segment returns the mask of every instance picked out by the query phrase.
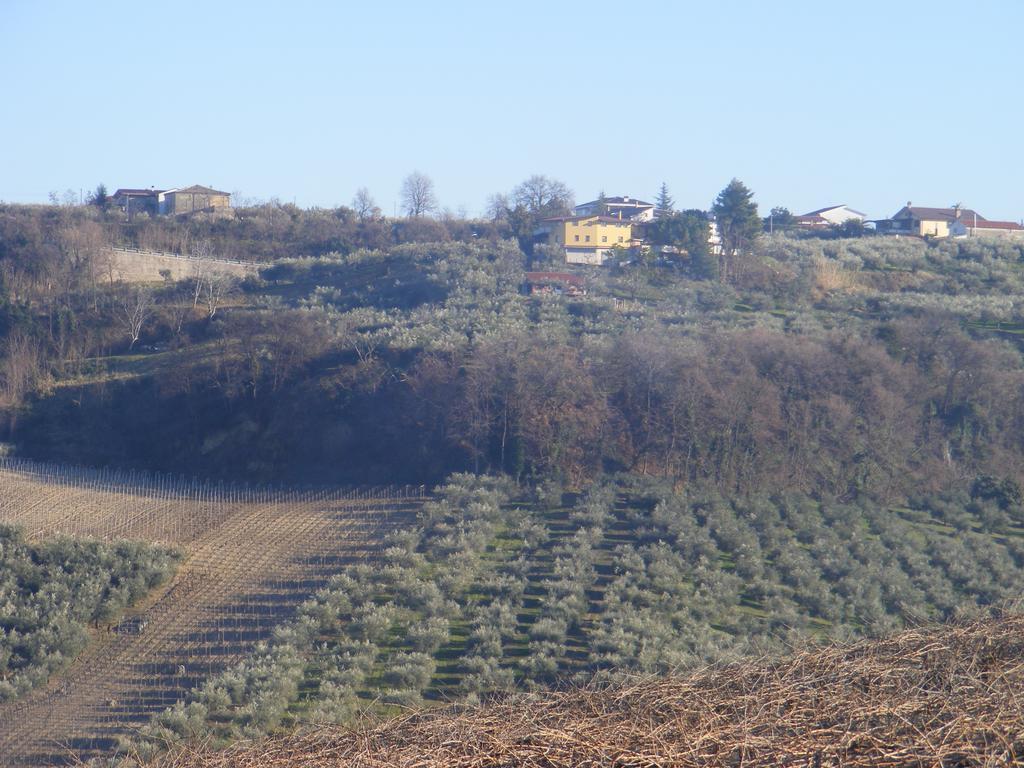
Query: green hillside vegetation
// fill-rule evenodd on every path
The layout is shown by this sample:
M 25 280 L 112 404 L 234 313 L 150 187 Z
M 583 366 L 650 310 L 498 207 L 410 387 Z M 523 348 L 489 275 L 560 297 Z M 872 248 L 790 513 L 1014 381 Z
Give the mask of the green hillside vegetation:
M 380 563 L 349 566 L 251 658 L 205 683 L 189 700 L 157 717 L 132 746 L 144 755 L 178 738 L 227 741 L 240 735 L 257 736 L 297 722 L 352 723 L 361 713 L 452 700 L 473 700 L 489 692 L 640 672 L 661 674 L 760 652 L 779 653 L 795 642 L 879 635 L 922 622 L 975 615 L 1019 596 L 1024 585 L 1024 510 L 1005 499 L 954 496 L 919 498 L 906 508 L 822 502 L 799 496 L 734 499 L 674 492 L 668 485 L 625 477 L 600 483 L 575 496 L 549 483 L 526 498 L 512 498 L 515 488 L 507 480 L 454 476 L 422 513 L 417 528 L 393 537 Z
M 88 643 L 88 625 L 109 625 L 126 609 L 172 575 L 180 558 L 179 553 L 135 542 L 105 543 L 64 538 L 40 543 L 28 543 L 16 528 L 0 525 L 0 701 L 11 699 L 45 682 L 54 673 L 69 663 Z
M 713 486 L 725 494 L 763 491 L 896 501 L 913 491 L 963 489 L 983 474 L 1017 482 L 1024 457 L 1017 427 L 1024 413 L 1018 296 L 1024 289 L 1019 245 L 975 240 L 936 244 L 884 238 L 836 239 L 778 236 L 764 239 L 730 270 L 731 283 L 696 279 L 683 260 L 585 271 L 589 294 L 583 297 L 531 297 L 520 294 L 525 256 L 512 241 L 422 243 L 279 262 L 239 289 L 229 305 L 210 317 L 179 284 L 156 287 L 157 309 L 132 354 L 118 337 L 111 288 L 76 289 L 46 318 L 11 314 L 10 365 L 29 358 L 39 364 L 9 421 L 7 437 L 28 455 L 84 463 L 129 465 L 205 475 L 289 482 L 438 482 L 455 470 L 503 472 L 517 478 L 556 476 L 572 485 L 589 481 L 612 469 Z M 70 338 L 83 344 L 81 356 L 47 357 L 69 311 Z M 7 307 L 42 308 L 42 300 Z

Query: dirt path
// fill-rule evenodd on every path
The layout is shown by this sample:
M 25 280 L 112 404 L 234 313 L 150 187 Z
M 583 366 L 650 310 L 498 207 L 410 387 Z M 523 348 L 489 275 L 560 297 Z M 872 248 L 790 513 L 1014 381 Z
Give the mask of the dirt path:
M 421 501 L 414 499 L 331 499 L 323 497 L 301 501 L 240 505 L 187 545 L 188 558 L 175 576 L 147 606 L 122 619 L 117 627 L 101 627 L 88 649 L 46 687 L 0 707 L 0 765 L 42 765 L 67 762 L 106 753 L 118 735 L 130 732 L 154 713 L 184 697 L 188 690 L 250 651 L 256 642 L 269 636 L 274 626 L 291 616 L 299 603 L 319 588 L 341 563 L 370 556 L 386 533 L 409 519 Z M 26 503 L 33 516 L 39 504 Z

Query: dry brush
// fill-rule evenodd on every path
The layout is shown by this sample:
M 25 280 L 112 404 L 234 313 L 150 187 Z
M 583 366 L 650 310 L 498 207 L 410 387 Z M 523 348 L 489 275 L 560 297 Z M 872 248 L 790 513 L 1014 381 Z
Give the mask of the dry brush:
M 498 699 L 480 707 L 429 710 L 358 730 L 322 729 L 219 752 L 180 752 L 162 758 L 159 768 L 290 768 L 294 766 L 407 766 L 444 768 L 598 766 L 661 768 L 665 766 L 976 766 L 1024 765 L 1024 617 L 1009 616 L 972 623 L 910 630 L 884 640 L 796 652 L 782 660 L 761 659 L 711 667 L 685 677 L 638 680 Z

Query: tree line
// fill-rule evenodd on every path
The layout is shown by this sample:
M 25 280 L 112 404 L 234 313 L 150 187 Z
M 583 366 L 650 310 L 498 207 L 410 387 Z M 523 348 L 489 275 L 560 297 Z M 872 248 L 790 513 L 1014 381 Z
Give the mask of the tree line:
M 411 388 L 433 404 L 453 404 L 438 416 L 449 439 L 470 455 L 475 469 L 507 472 L 515 476 L 552 474 L 574 479 L 593 477 L 609 466 L 745 494 L 755 489 L 792 490 L 844 498 L 865 494 L 893 499 L 917 487 L 945 488 L 981 473 L 1017 477 L 1023 451 L 1017 426 L 1024 412 L 1019 355 L 998 342 L 973 341 L 956 323 L 928 317 L 885 328 L 884 339 L 861 339 L 839 331 L 817 340 L 764 331 L 718 331 L 677 339 L 664 332 L 635 331 L 590 349 L 525 334 L 483 340 L 461 355 L 447 358 L 433 355 L 419 363 L 410 376 Z
M 196 313 L 184 327 L 168 315 L 154 321 L 152 340 L 208 350 L 152 378 L 107 386 L 99 398 L 68 389 L 23 417 L 15 438 L 27 451 L 76 459 L 159 466 L 187 473 L 239 473 L 302 481 L 434 482 L 454 470 L 505 472 L 519 479 L 552 475 L 580 483 L 609 470 L 626 470 L 741 494 L 757 488 L 841 497 L 897 498 L 915 488 L 967 487 L 978 475 L 1021 480 L 1022 363 L 1014 338 L 974 327 L 1020 279 L 1009 261 L 990 257 L 983 285 L 977 277 L 979 262 L 924 246 L 877 246 L 829 257 L 796 241 L 749 262 L 743 279 L 765 272 L 775 279 L 748 291 L 654 270 L 647 283 L 634 281 L 635 271 L 592 278 L 596 295 L 567 300 L 521 296 L 522 253 L 511 243 L 407 245 L 392 250 L 280 263 L 240 295 L 249 305 L 223 312 L 196 311 L 190 294 L 168 303 Z M 900 281 L 928 279 L 929 292 L 849 290 L 846 280 Z M 262 435 L 259 441 L 210 444 L 209 436 L 244 423 Z M 953 297 L 952 288 L 975 279 L 991 296 Z M 284 305 L 266 296 L 282 289 L 306 292 L 300 305 Z M 169 437 L 157 445 L 145 438 L 156 431 Z M 657 294 L 645 301 L 607 296 Z M 898 268 L 867 268 L 872 259 Z M 167 413 L 191 415 L 168 422 Z

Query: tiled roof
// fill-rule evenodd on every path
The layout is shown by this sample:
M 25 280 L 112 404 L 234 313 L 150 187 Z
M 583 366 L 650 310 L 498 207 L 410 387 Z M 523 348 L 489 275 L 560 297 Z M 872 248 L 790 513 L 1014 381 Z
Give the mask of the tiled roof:
M 655 207 L 652 203 L 642 201 L 634 198 L 619 196 L 614 197 L 606 197 L 604 200 L 605 203 L 611 205 L 622 205 L 640 207 Z M 602 201 L 595 200 L 581 204 L 576 207 L 583 207 L 595 205 Z
M 944 220 L 953 221 L 958 218 L 963 222 L 973 222 L 975 217 L 979 223 L 985 221 L 984 217 L 970 209 L 963 208 L 959 209 L 959 218 L 953 208 L 944 208 L 909 206 L 905 206 L 891 218 L 907 218 L 905 214 L 909 213 L 910 217 L 920 220 L 940 221 Z
M 577 285 L 582 285 L 583 281 L 582 277 L 570 273 L 554 272 L 526 272 L 525 277 L 526 281 L 530 283 L 547 282 L 562 282 Z
M 123 188 L 119 188 L 111 196 L 116 197 L 124 195 L 157 195 L 165 190 L 147 189 Z
M 961 222 L 968 228 L 987 229 L 1016 230 L 1024 230 L 1024 226 L 1016 222 L 1008 221 L 994 221 L 984 220 L 979 217 L 976 227 L 971 219 L 965 219 L 961 218 Z
M 199 185 L 194 185 L 189 187 L 175 190 L 173 191 L 177 194 L 193 194 L 216 195 L 225 195 L 230 196 L 230 193 L 222 191 L 215 190 L 211 188 Z

